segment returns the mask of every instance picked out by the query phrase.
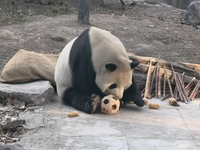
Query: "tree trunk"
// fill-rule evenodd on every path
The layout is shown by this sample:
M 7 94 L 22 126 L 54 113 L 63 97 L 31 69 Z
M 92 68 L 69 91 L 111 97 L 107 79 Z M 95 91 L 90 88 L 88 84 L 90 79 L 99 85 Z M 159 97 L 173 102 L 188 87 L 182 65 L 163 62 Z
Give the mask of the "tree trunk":
M 79 0 L 78 3 L 79 7 L 78 5 L 78 23 L 83 24 L 89 24 L 89 20 L 90 8 L 90 2 L 92 1 L 88 0 Z

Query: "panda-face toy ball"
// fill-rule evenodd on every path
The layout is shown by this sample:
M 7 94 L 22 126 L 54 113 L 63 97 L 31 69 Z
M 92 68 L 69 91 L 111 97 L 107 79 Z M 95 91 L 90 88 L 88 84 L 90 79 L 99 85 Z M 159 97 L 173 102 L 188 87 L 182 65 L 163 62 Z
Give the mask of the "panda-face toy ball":
M 106 114 L 113 114 L 117 112 L 118 112 L 120 105 L 120 100 L 116 97 L 112 95 L 107 95 L 109 96 L 105 96 L 101 101 L 101 111 Z

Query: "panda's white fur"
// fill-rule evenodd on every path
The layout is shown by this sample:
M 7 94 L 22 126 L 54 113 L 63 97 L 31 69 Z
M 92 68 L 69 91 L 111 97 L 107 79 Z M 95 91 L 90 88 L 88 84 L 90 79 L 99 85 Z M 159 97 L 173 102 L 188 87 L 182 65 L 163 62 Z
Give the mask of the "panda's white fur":
M 123 96 L 124 88 L 128 88 L 132 83 L 131 81 L 132 79 L 132 71 L 130 67 L 130 65 L 131 61 L 129 59 L 125 48 L 119 39 L 114 36 L 109 32 L 104 30 L 93 27 L 92 26 L 89 33 L 90 39 L 91 46 L 92 52 L 92 60 L 95 72 L 96 72 L 96 83 L 103 93 L 110 94 L 117 96 L 118 98 L 122 98 Z M 115 72 L 108 72 L 105 68 L 105 64 L 108 63 L 113 63 L 119 65 L 116 67 L 118 67 Z M 108 87 L 110 84 L 114 83 L 117 82 L 119 86 L 119 87 L 113 90 L 109 90 Z
M 62 96 L 64 91 L 70 87 L 72 86 L 72 77 L 71 70 L 69 62 L 69 56 L 71 48 L 73 44 L 76 39 L 77 38 L 75 38 L 66 45 L 60 54 L 56 65 L 55 72 L 55 79 L 57 88 L 57 92 L 59 96 Z
M 55 78 L 57 89 L 58 94 L 66 104 L 72 105 L 74 107 L 87 113 L 91 113 L 95 110 L 93 100 L 89 95 L 95 94 L 100 95 L 101 98 L 106 95 L 112 94 L 116 96 L 120 99 L 122 98 L 126 101 L 136 99 L 135 104 L 139 106 L 143 106 L 142 98 L 141 97 L 140 92 L 135 82 L 133 77 L 133 73 L 132 69 L 139 64 L 129 60 L 126 50 L 120 40 L 109 32 L 95 27 L 91 27 L 86 30 L 79 36 L 67 44 L 59 56 L 55 70 Z

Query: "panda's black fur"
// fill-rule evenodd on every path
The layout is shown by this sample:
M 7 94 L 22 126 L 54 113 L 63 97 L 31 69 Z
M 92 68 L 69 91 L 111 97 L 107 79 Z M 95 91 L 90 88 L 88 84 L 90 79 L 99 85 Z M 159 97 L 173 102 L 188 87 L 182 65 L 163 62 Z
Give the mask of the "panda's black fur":
M 70 105 L 76 108 L 77 109 L 84 111 L 87 113 L 91 113 L 92 109 L 91 105 L 92 105 L 91 97 L 94 93 L 100 96 L 101 97 L 105 96 L 104 95 L 95 83 L 95 73 L 92 65 L 91 54 L 91 50 L 89 42 L 89 38 L 88 35 L 89 29 L 87 29 L 75 40 L 72 46 L 70 53 L 70 57 L 69 61 L 72 73 L 72 83 L 73 87 L 65 91 L 62 97 L 63 102 L 68 105 Z
M 102 99 L 105 95 L 96 84 L 95 81 L 96 74 L 94 70 L 91 53 L 92 51 L 91 47 L 89 34 L 90 28 L 84 31 L 81 35 L 76 38 L 72 45 L 69 55 L 69 64 L 71 71 L 71 78 L 72 86 L 69 88 L 64 90 L 63 94 L 61 95 L 60 95 L 62 100 L 65 104 L 69 105 L 79 110 L 83 111 L 87 113 L 93 113 L 93 104 L 94 106 L 93 101 L 95 97 L 95 95 L 93 94 L 99 95 Z M 144 101 L 143 101 L 141 96 L 140 91 L 135 81 L 133 75 L 132 77 L 132 83 L 130 87 L 124 91 L 124 94 L 122 99 L 121 100 L 125 102 L 132 101 L 138 106 L 141 107 L 144 105 Z M 108 66 L 112 71 L 113 67 L 112 65 Z
M 102 93 L 95 83 L 95 75 L 96 75 L 93 68 L 91 57 L 91 48 L 89 43 L 89 39 L 88 35 L 89 29 L 88 29 L 84 31 L 75 41 L 70 52 L 70 57 L 69 61 L 72 73 L 72 83 L 74 88 L 78 89 L 83 93 L 87 95 L 91 95 L 93 93 L 103 96 Z

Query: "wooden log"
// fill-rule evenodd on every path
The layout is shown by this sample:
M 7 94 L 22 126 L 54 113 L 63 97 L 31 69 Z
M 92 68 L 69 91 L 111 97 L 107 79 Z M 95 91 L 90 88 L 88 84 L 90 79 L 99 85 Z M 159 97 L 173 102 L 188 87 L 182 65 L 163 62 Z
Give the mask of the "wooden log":
M 138 65 L 134 70 L 135 73 L 140 74 L 146 74 L 148 69 L 148 65 L 144 64 L 143 65 L 142 63 Z M 186 75 L 184 77 L 184 81 L 186 84 L 190 82 L 194 76 L 192 76 L 192 73 L 190 76 Z M 166 73 L 169 78 L 172 76 L 172 71 L 170 69 L 166 69 Z M 162 68 L 160 68 L 160 76 L 163 76 L 164 72 L 164 69 Z M 151 67 L 152 71 L 157 67 L 153 66 Z M 173 80 L 170 81 L 173 83 L 172 84 L 176 83 L 174 82 L 171 81 L 173 81 L 175 80 L 172 78 Z M 184 72 L 179 72 L 182 73 Z M 189 75 L 189 72 L 188 73 Z
M 159 76 L 162 81 L 165 80 L 167 83 L 169 78 L 170 80 L 171 91 L 174 90 L 173 93 L 174 98 L 177 100 L 179 99 L 180 93 L 176 86 L 175 89 L 172 89 L 173 85 L 175 85 L 177 81 L 179 83 L 177 83 L 178 87 L 180 84 L 181 87 L 179 87 L 181 91 L 181 92 L 184 91 L 184 93 L 181 93 L 183 96 L 184 101 L 187 100 L 189 100 L 188 95 L 189 95 L 200 78 L 200 64 L 183 63 L 177 62 L 171 62 L 150 57 L 145 57 L 137 56 L 132 53 L 129 53 L 129 59 L 133 61 L 137 61 L 141 63 L 134 69 L 134 70 L 136 74 L 142 75 L 146 75 L 149 69 L 149 65 L 148 63 L 151 59 L 152 64 L 150 72 L 153 72 L 157 68 L 156 64 L 159 62 L 160 67 L 159 72 L 160 70 Z M 155 85 L 155 93 L 157 97 L 160 93 L 158 90 L 159 88 L 158 79 Z M 175 73 L 184 74 L 182 77 L 178 77 L 180 76 L 177 74 L 176 81 L 175 80 L 175 76 L 173 76 L 173 71 L 172 73 L 171 64 Z M 194 77 L 196 78 L 194 82 L 193 80 L 192 83 L 188 84 Z M 150 89 L 154 88 L 154 84 L 150 84 Z M 154 78 L 153 77 L 151 83 L 154 82 Z M 166 67 L 166 72 L 164 68 L 164 67 Z M 198 92 L 194 94 L 196 95 L 198 93 Z M 186 84 L 186 88 L 185 86 Z
M 170 70 L 171 68 L 171 64 L 173 65 L 175 73 L 176 72 L 182 73 L 185 72 L 186 81 L 188 81 L 187 75 L 188 76 L 191 78 L 192 77 L 196 77 L 199 81 L 200 77 L 200 64 L 183 63 L 173 62 L 166 61 L 161 59 L 159 59 L 159 62 L 161 66 L 166 66 L 167 70 Z M 142 65 L 140 66 L 139 64 L 139 69 L 143 69 L 141 71 L 147 72 L 147 67 L 144 65 L 147 64 L 150 60 L 152 61 L 152 65 L 155 65 L 158 61 L 158 59 L 157 58 L 147 57 L 137 56 L 132 53 L 129 53 L 129 59 L 133 61 L 137 61 L 141 63 Z M 171 72 L 166 71 L 169 73 Z M 153 66 L 152 69 L 154 69 Z M 162 69 L 161 72 L 163 72 Z M 190 78 L 189 82 L 191 80 Z M 169 77 L 169 74 L 168 75 Z

